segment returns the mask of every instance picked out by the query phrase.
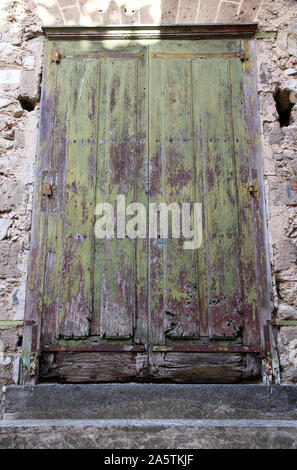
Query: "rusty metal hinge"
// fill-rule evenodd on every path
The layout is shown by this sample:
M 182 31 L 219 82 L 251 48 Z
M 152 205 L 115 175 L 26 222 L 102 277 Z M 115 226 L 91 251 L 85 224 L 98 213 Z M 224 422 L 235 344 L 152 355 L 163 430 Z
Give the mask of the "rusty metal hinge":
M 44 211 L 49 207 L 51 212 L 56 212 L 57 208 L 57 199 L 58 177 L 58 173 L 56 172 L 51 173 L 47 171 L 42 172 L 41 191 L 41 196 L 42 194 L 41 203 L 41 210 Z M 48 206 L 47 200 L 51 200 Z
M 59 64 L 61 59 L 61 56 L 57 50 L 56 42 L 55 44 L 54 42 L 52 51 L 51 62 L 54 63 Z
M 56 173 L 52 176 L 46 171 L 44 171 L 42 175 L 42 184 L 41 188 L 42 196 L 48 197 L 52 196 L 54 191 L 57 190 L 58 174 Z M 56 184 L 52 183 L 54 179 Z
M 244 62 L 249 60 L 249 56 L 247 54 L 244 50 L 241 50 L 239 56 L 242 62 Z
M 245 205 L 246 206 L 248 206 L 250 202 L 250 197 L 251 195 L 258 204 L 259 198 L 259 189 L 258 180 L 259 179 L 255 178 L 245 183 L 243 183 L 243 197 Z
M 54 188 L 55 189 L 53 185 L 49 183 L 43 183 L 42 186 L 42 195 L 45 196 L 49 197 L 52 196 L 53 192 Z
M 247 188 L 249 193 L 257 199 L 259 199 L 259 190 L 258 181 L 256 178 L 248 183 L 248 188 Z

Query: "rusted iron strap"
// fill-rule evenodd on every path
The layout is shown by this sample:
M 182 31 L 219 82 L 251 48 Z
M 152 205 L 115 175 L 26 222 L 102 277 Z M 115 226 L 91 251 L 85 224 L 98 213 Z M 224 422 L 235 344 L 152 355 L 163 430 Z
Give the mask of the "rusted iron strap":
M 265 349 L 266 353 L 270 353 L 271 351 L 270 333 L 270 329 L 269 325 L 264 325 L 263 327 L 264 339 L 265 345 Z
M 46 352 L 57 352 L 61 351 L 78 352 L 145 352 L 146 350 L 145 346 L 141 345 L 112 345 L 108 344 L 94 345 L 81 344 L 79 345 L 41 345 L 41 351 Z
M 264 353 L 263 349 L 259 347 L 252 347 L 237 345 L 218 346 L 196 345 L 174 345 L 170 346 L 168 345 L 164 346 L 160 345 L 157 345 L 152 348 L 153 352 L 190 352 L 213 353 L 222 353 L 227 352 L 234 353 L 238 352 L 249 353 Z
M 243 59 L 245 58 L 244 54 L 241 50 L 240 52 L 228 53 L 215 54 L 207 53 L 152 53 L 151 56 L 153 58 L 187 58 L 217 58 L 221 59 L 228 58 L 239 58 Z
M 33 353 L 37 351 L 38 345 L 38 327 L 39 326 L 36 325 L 32 326 L 32 330 L 31 345 L 31 353 Z
M 70 59 L 74 60 L 85 59 L 100 59 L 109 58 L 130 59 L 140 59 L 144 58 L 145 54 L 132 54 L 118 53 L 114 52 L 112 53 L 91 53 L 87 54 L 69 55 L 65 55 L 59 54 L 59 61 L 63 59 Z
M 23 324 L 25 325 L 23 326 L 30 327 L 31 327 L 35 325 L 35 321 L 33 320 L 24 320 Z

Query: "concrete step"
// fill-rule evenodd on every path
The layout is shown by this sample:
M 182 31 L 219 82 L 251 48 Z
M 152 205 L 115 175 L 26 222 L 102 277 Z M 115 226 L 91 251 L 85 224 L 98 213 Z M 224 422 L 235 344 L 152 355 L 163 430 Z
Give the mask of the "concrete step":
M 152 384 L 115 384 L 67 385 L 47 384 L 32 386 L 7 386 L 6 393 L 4 420 L 43 419 L 47 420 L 58 419 L 80 419 L 87 420 L 91 419 L 166 420 L 242 419 L 249 420 L 297 420 L 297 386 L 233 385 Z
M 123 420 L 66 420 L 12 420 L 0 421 L 0 449 L 42 449 L 46 448 L 55 449 L 79 449 L 83 448 L 110 449 L 236 449 L 297 449 L 297 421 L 289 420 L 232 420 L 228 419 L 212 420 L 197 420 L 193 419 L 185 420 L 160 419 L 142 420 L 133 419 Z

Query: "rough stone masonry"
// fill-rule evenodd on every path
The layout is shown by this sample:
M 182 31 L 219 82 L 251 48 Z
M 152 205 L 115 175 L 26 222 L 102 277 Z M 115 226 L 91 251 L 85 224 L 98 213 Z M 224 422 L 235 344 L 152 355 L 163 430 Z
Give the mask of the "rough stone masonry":
M 263 39 L 257 42 L 259 93 L 260 100 L 263 144 L 263 161 L 268 219 L 268 228 L 274 288 L 275 318 L 279 320 L 297 320 L 297 103 L 297 0 L 287 0 L 100 0 L 1 0 L 0 13 L 0 229 L 0 380 L 1 387 L 18 381 L 18 370 L 21 348 L 28 254 L 30 239 L 30 230 L 37 134 L 38 130 L 40 90 L 42 70 L 43 39 L 41 29 L 42 24 L 71 25 L 204 23 L 258 22 L 260 30 L 277 31 L 277 39 Z M 284 326 L 277 329 L 282 383 L 297 383 L 297 326 Z

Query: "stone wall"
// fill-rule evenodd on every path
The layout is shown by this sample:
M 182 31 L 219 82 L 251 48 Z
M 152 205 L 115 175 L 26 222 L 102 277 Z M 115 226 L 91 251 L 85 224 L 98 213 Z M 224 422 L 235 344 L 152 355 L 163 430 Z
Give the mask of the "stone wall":
M 1 30 L 0 43 L 0 257 L 0 381 L 3 385 L 17 381 L 22 329 L 19 325 L 23 318 L 25 295 L 26 271 L 28 256 L 37 132 L 38 128 L 40 87 L 42 67 L 43 38 L 41 32 L 41 24 L 93 25 L 100 24 L 132 24 L 242 22 L 258 21 L 260 30 L 278 30 L 277 39 L 265 39 L 257 41 L 259 86 L 264 150 L 264 175 L 265 179 L 272 267 L 275 291 L 276 318 L 283 320 L 297 320 L 297 276 L 296 255 L 297 233 L 297 106 L 293 107 L 297 85 L 297 18 L 297 0 L 291 0 L 125 0 L 1 0 L 0 11 Z M 278 340 L 283 382 L 297 383 L 297 328 L 292 326 L 278 328 Z

